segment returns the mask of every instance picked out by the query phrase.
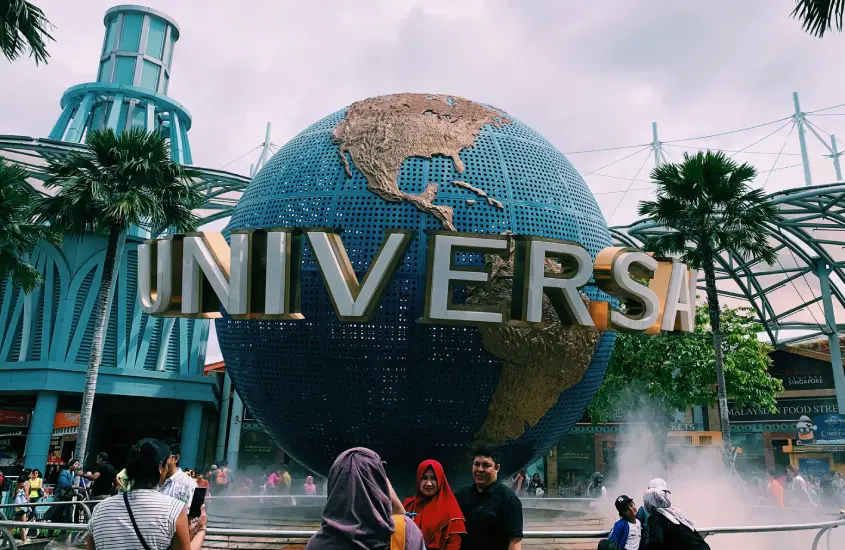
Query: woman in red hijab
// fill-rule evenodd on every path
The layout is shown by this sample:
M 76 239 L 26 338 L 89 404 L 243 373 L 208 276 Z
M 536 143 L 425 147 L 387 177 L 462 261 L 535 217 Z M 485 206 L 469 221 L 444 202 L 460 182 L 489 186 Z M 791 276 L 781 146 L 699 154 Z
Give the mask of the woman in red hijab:
M 421 529 L 428 550 L 459 550 L 461 545 L 461 535 L 466 534 L 465 519 L 455 496 L 447 481 L 442 465 L 437 460 L 426 460 L 418 466 L 416 475 L 417 485 L 417 496 L 406 500 L 403 505 L 408 513 L 415 513 L 414 522 Z

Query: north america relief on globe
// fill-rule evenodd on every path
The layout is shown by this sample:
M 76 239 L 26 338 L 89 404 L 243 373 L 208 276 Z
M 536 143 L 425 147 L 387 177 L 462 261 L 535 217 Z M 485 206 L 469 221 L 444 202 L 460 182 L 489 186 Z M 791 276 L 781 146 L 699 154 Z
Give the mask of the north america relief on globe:
M 472 327 L 421 323 L 426 265 L 426 230 L 440 229 L 483 234 L 524 234 L 571 240 L 582 244 L 593 256 L 612 243 L 607 226 L 589 189 L 567 159 L 540 135 L 499 109 L 453 96 L 428 94 L 400 94 L 366 99 L 316 122 L 282 147 L 253 179 L 236 208 L 228 228 L 337 227 L 358 279 L 366 273 L 388 229 L 413 229 L 416 233 L 370 324 L 339 322 L 306 242 L 302 259 L 302 321 L 241 321 L 225 316 L 217 322 L 218 335 L 229 374 L 250 412 L 292 457 L 323 475 L 339 452 L 351 446 L 371 446 L 388 462 L 391 476 L 412 477 L 417 463 L 426 458 L 438 459 L 460 478 L 467 477 L 467 450 L 479 441 L 501 445 L 503 468 L 510 472 L 538 458 L 552 447 L 581 417 L 603 376 L 614 343 L 614 333 L 562 327 L 548 299 L 544 299 L 542 328 L 517 328 L 506 325 Z M 488 284 L 457 288 L 455 298 L 469 305 L 509 304 L 514 259 L 459 252 L 454 261 L 459 265 L 488 265 L 492 275 Z M 583 301 L 610 299 L 590 284 L 583 289 Z M 561 267 L 548 260 L 548 272 Z

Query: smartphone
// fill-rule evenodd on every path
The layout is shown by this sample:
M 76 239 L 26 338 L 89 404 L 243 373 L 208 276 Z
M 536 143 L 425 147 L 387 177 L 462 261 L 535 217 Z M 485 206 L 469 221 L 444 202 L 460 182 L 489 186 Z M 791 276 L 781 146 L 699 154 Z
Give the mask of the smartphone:
M 201 516 L 202 511 L 202 507 L 206 498 L 207 488 L 195 488 L 188 515 L 189 518 L 197 518 Z

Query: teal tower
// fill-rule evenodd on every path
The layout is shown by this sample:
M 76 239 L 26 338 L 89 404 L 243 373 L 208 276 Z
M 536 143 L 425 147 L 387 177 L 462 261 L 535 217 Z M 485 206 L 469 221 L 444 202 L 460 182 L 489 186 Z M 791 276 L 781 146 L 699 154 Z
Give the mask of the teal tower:
M 57 413 L 78 413 L 93 335 L 95 306 L 107 243 L 103 237 L 89 234 L 82 239 L 68 236 L 59 248 L 43 242 L 31 253 L 30 260 L 44 276 L 44 284 L 27 296 L 9 280 L 0 281 L 0 411 L 13 411 L 26 420 L 23 426 L 0 426 L 0 435 L 10 442 L 0 455 L 8 462 L 25 457 L 25 467 L 45 469 L 46 463 L 69 459 L 74 445 L 74 429 L 56 421 Z M 111 303 L 87 456 L 106 451 L 119 466 L 131 444 L 144 436 L 181 440 L 183 468 L 200 467 L 213 443 L 205 435 L 213 430 L 221 392 L 214 377 L 203 376 L 209 325 L 207 320 L 155 319 L 142 313 L 137 295 L 137 247 L 144 236 L 139 228 L 124 236 Z M 105 34 L 95 81 L 70 87 L 61 97 L 61 113 L 48 139 L 34 140 L 32 148 L 58 154 L 79 146 L 90 131 L 109 127 L 119 133 L 135 127 L 160 132 L 169 140 L 172 159 L 185 164 L 192 163 L 188 134 L 192 117 L 186 109 L 167 95 L 176 45 L 181 29 L 171 17 L 144 6 L 117 6 L 105 12 Z
M 104 20 L 106 31 L 101 52 L 96 82 L 80 84 L 69 88 L 61 99 L 62 114 L 49 135 L 51 139 L 79 143 L 87 131 L 106 128 L 110 128 L 119 133 L 127 129 L 139 127 L 159 131 L 170 140 L 172 158 L 181 163 L 192 164 L 188 135 L 191 125 L 191 116 L 184 107 L 167 96 L 175 47 L 180 35 L 179 27 L 172 18 L 154 9 L 132 5 L 114 7 L 107 11 Z

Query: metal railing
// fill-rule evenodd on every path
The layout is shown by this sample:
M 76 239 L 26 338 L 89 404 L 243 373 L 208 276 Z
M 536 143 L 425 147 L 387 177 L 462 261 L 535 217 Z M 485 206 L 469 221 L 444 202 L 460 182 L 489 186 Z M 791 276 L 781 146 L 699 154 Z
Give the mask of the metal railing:
M 32 502 L 21 504 L 0 504 L 0 519 L 7 520 L 8 518 L 7 514 L 3 512 L 4 509 L 15 508 L 29 509 L 32 510 L 38 508 L 58 506 L 80 506 L 85 514 L 86 522 L 90 520 L 92 511 L 88 504 L 96 503 L 98 501 L 49 501 L 47 502 Z
M 819 530 L 812 542 L 811 550 L 819 550 L 819 545 L 823 537 L 827 536 L 827 550 L 832 550 L 829 534 L 833 529 L 845 526 L 845 515 L 835 521 L 801 524 L 744 526 L 699 528 L 698 532 L 704 537 L 716 535 L 772 533 Z M 207 535 L 229 536 L 258 537 L 307 540 L 315 533 L 311 530 L 234 529 L 208 527 Z M 590 531 L 533 531 L 524 531 L 523 538 L 528 539 L 603 539 L 609 537 L 609 531 L 602 530 Z M 11 550 L 18 550 L 17 543 L 12 536 L 10 529 L 19 528 L 32 528 L 32 522 L 0 521 L 0 542 L 5 540 Z M 87 531 L 87 524 L 45 523 L 53 530 L 66 531 Z

